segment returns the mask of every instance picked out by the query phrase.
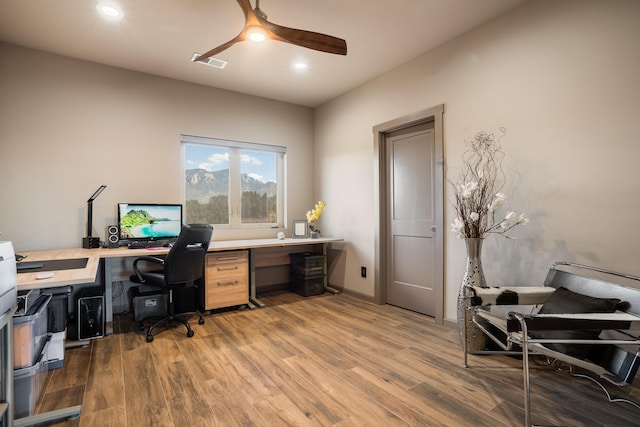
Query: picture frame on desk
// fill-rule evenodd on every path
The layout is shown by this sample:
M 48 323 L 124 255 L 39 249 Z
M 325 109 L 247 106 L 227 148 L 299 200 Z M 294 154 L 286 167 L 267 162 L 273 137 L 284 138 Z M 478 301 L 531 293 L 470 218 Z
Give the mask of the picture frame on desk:
M 308 226 L 308 221 L 306 220 L 293 220 L 292 225 L 292 238 L 305 238 L 309 237 Z

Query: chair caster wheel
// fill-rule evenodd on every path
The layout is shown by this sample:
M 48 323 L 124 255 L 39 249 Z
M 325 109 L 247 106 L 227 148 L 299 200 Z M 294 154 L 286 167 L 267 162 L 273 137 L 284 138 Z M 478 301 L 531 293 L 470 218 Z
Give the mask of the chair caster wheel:
M 146 338 L 146 342 L 148 342 L 148 343 L 152 342 L 154 338 L 152 337 L 154 336 L 147 335 Z
M 195 333 L 194 332 L 193 330 L 189 330 L 187 333 L 187 337 L 189 337 L 189 338 L 193 337 Z
M 204 318 L 200 317 L 202 318 L 199 318 L 199 322 L 198 320 L 199 325 L 203 325 L 205 323 Z

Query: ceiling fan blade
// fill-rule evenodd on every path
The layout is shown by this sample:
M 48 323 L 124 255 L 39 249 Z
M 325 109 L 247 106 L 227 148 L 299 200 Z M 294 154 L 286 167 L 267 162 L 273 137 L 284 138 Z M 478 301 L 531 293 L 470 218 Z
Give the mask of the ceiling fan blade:
M 233 39 L 217 47 L 212 49 L 193 60 L 194 61 L 201 61 L 218 54 L 227 49 L 233 45 L 239 42 L 246 40 L 246 35 L 245 31 L 250 22 L 256 22 L 255 16 L 249 0 L 236 0 L 242 10 L 245 17 L 246 22 L 242 32 Z
M 335 37 L 315 32 L 285 27 L 270 22 L 256 14 L 256 17 L 260 24 L 271 33 L 271 38 L 277 40 L 328 53 L 343 55 L 347 55 L 347 46 L 345 40 Z
M 249 0 L 237 0 L 237 2 L 243 11 L 245 18 L 250 14 L 253 14 L 253 10 L 252 8 Z
M 243 30 L 243 32 L 239 34 L 233 39 L 217 47 L 210 50 L 194 59 L 193 58 L 193 62 L 198 61 L 202 61 L 223 51 L 235 44 L 242 41 L 246 40 L 246 36 Z
M 245 15 L 245 24 L 242 32 L 233 39 L 217 47 L 212 49 L 196 58 L 192 61 L 202 61 L 223 51 L 235 44 L 248 39 L 248 29 L 254 26 L 262 26 L 268 33 L 269 38 L 324 52 L 342 55 L 347 55 L 347 46 L 345 40 L 335 37 L 315 32 L 285 27 L 267 21 L 266 16 L 259 8 L 259 0 L 256 1 L 256 7 L 254 10 L 251 6 L 250 0 L 236 0 Z

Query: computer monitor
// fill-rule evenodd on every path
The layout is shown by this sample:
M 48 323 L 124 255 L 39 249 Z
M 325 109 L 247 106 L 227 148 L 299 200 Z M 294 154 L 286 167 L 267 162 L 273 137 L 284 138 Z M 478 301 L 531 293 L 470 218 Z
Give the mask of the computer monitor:
M 179 236 L 182 226 L 183 213 L 181 204 L 161 204 L 127 203 L 118 203 L 118 222 L 120 233 L 120 239 L 125 241 L 144 240 L 166 240 L 175 239 Z

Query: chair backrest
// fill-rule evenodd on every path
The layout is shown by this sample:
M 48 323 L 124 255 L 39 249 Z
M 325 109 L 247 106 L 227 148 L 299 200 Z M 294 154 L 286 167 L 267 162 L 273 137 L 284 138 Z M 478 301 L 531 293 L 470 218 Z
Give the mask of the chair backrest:
M 204 270 L 204 258 L 207 252 L 213 231 L 213 227 L 206 224 L 192 224 L 183 226 L 179 236 L 167 255 L 165 261 L 164 273 L 166 285 L 173 285 L 189 283 L 194 281 L 203 276 Z
M 626 304 L 618 309 L 640 316 L 640 278 L 607 270 L 566 262 L 557 262 L 550 269 L 543 285 L 556 287 L 564 287 L 574 292 L 597 298 L 618 298 Z

